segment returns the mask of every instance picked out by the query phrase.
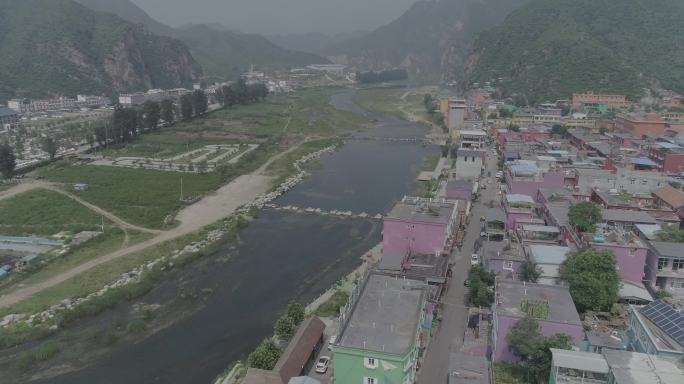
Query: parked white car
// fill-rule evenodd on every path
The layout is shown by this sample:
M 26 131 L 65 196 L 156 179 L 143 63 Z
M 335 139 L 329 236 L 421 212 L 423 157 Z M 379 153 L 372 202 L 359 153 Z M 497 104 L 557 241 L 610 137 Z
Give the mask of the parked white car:
M 316 364 L 315 371 L 316 373 L 325 374 L 329 366 L 330 361 L 330 357 L 326 356 L 320 356 Z
M 476 254 L 472 254 L 471 257 L 471 265 L 479 265 L 479 256 Z

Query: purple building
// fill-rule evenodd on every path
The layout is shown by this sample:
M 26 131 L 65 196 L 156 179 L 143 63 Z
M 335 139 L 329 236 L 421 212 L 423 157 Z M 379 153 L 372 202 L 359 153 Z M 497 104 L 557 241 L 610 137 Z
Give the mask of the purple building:
M 506 225 L 508 230 L 516 229 L 523 224 L 518 222 L 524 221 L 526 224 L 531 219 L 535 217 L 534 212 L 534 200 L 529 195 L 515 194 L 508 194 L 505 199 L 504 208 L 506 216 Z
M 613 253 L 616 263 L 617 268 L 622 280 L 640 285 L 644 278 L 647 254 L 648 249 L 638 237 L 632 232 L 599 229 L 598 233 L 592 240 L 588 242 L 590 247 L 597 250 L 609 250 Z
M 451 200 L 463 200 L 468 201 L 472 199 L 473 187 L 474 189 L 474 183 L 466 180 L 450 180 L 446 183 L 445 192 L 446 199 Z
M 526 260 L 525 256 L 517 244 L 511 244 L 507 241 L 502 242 L 488 242 L 484 244 L 482 252 L 484 256 L 484 263 L 485 267 L 503 278 L 513 279 L 517 279 L 519 271 Z
M 538 193 L 539 189 L 559 189 L 564 187 L 565 181 L 565 174 L 561 171 L 549 171 L 544 173 L 534 164 L 526 163 L 514 164 L 510 165 L 506 180 L 509 193 L 514 194 L 520 194 L 527 195 L 531 197 L 536 197 Z
M 674 296 L 678 298 L 684 298 L 684 244 L 680 243 L 655 241 L 647 241 L 648 248 L 644 283 L 654 290 L 666 290 Z
M 383 254 L 395 255 L 422 254 L 439 255 L 449 253 L 456 227 L 454 223 L 458 214 L 457 204 L 449 202 L 438 202 L 426 199 L 405 197 L 401 202 L 397 203 L 384 219 L 383 228 Z
M 495 302 L 493 306 L 492 340 L 493 344 L 493 361 L 515 362 L 516 358 L 509 348 L 507 337 L 512 327 L 521 319 L 527 316 L 535 317 L 540 327 L 541 333 L 548 337 L 558 333 L 565 334 L 570 337 L 574 345 L 580 345 L 584 337 L 583 327 L 568 289 L 560 286 L 548 286 L 525 283 L 517 281 L 497 279 L 496 285 Z

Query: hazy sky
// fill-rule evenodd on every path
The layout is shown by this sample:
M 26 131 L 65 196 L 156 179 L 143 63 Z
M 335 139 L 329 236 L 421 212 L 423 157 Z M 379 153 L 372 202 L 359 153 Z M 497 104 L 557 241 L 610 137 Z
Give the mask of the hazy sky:
M 330 34 L 363 30 L 372 30 L 391 21 L 402 14 L 415 0 L 133 0 L 154 18 L 164 23 L 176 26 L 192 23 L 220 23 L 232 29 L 265 34 L 279 34 L 313 32 L 322 32 Z

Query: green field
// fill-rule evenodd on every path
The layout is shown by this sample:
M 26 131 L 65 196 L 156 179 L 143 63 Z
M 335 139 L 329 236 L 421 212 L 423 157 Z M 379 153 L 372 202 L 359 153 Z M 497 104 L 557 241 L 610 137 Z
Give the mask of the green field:
M 211 144 L 254 143 L 269 139 L 277 141 L 284 137 L 323 136 L 335 135 L 347 130 L 353 130 L 365 127 L 369 122 L 366 118 L 347 112 L 335 110 L 330 103 L 330 97 L 334 94 L 340 92 L 342 88 L 325 87 L 301 90 L 293 94 L 271 96 L 262 102 L 219 109 L 199 118 L 186 122 L 181 122 L 156 132 L 143 135 L 133 143 L 120 148 L 110 148 L 100 153 L 115 157 L 127 156 L 165 158 L 173 156 Z
M 368 88 L 359 90 L 354 98 L 355 102 L 365 109 L 377 113 L 396 116 L 404 119 L 404 114 L 397 107 L 402 104 L 401 96 L 406 92 L 405 88 L 391 87 L 393 88 Z
M 74 191 L 73 193 L 93 204 L 118 216 L 131 223 L 150 228 L 165 228 L 164 221 L 167 215 L 172 215 L 186 205 L 181 200 L 181 176 L 183 183 L 183 197 L 199 196 L 216 189 L 225 182 L 218 173 L 195 174 L 87 165 L 73 165 L 67 162 L 59 162 L 38 170 L 38 174 L 53 182 L 70 184 L 77 183 L 87 183 L 91 187 L 86 191 Z
M 527 373 L 525 368 L 518 366 L 506 363 L 494 363 L 492 366 L 493 372 L 495 379 L 495 383 L 500 384 L 522 384 L 528 382 L 527 377 Z
M 102 217 L 98 214 L 81 205 L 77 202 L 56 192 L 45 190 L 35 190 L 26 192 L 5 200 L 0 201 L 0 234 L 12 236 L 50 236 L 63 231 L 68 231 L 74 233 L 86 230 L 101 230 Z M 111 223 L 104 221 L 107 225 Z

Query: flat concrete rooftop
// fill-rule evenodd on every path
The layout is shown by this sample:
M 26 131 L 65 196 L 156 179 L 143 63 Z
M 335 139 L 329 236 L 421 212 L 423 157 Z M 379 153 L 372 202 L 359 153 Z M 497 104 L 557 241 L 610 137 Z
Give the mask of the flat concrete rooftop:
M 548 306 L 548 316 L 542 320 L 560 323 L 578 325 L 582 324 L 568 289 L 564 287 L 526 283 L 510 280 L 497 280 L 497 295 L 496 312 L 498 315 L 517 318 L 521 318 L 526 316 L 525 312 L 522 308 L 522 303 L 525 301 L 532 303 L 546 303 Z
M 448 224 L 449 221 L 455 208 L 455 205 L 451 203 L 428 203 L 398 202 L 387 215 L 387 218 L 391 219 L 395 219 L 424 222 L 442 224 Z
M 340 337 L 340 346 L 399 355 L 404 355 L 411 347 L 415 339 L 423 307 L 423 283 L 415 280 L 405 279 L 373 274 L 369 278 L 357 301 L 350 318 Z

